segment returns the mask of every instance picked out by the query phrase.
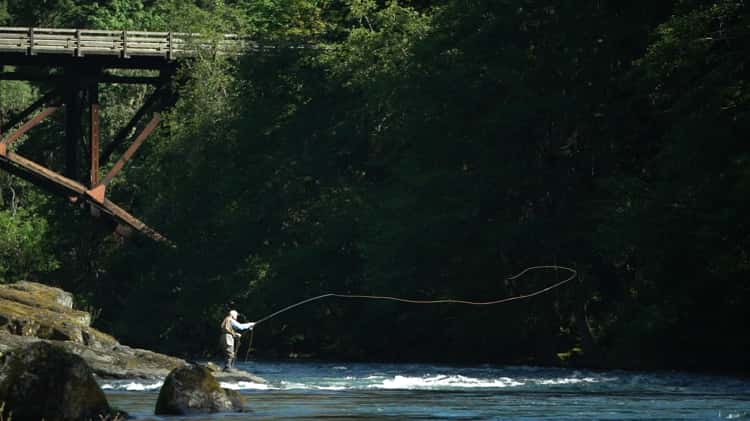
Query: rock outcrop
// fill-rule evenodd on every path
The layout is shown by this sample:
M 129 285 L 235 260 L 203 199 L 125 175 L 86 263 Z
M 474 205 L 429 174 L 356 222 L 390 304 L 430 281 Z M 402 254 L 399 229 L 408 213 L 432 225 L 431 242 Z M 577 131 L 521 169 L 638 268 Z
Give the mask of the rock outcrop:
M 112 337 L 96 331 L 87 329 L 91 322 L 90 314 L 82 311 L 74 310 L 72 295 L 60 289 L 46 286 L 41 284 L 28 282 L 19 282 L 14 284 L 0 285 L 0 327 L 9 333 L 22 336 L 31 336 L 48 339 L 88 343 L 106 344 L 116 342 Z
M 63 348 L 44 342 L 37 342 L 5 355 L 0 376 L 0 401 L 5 402 L 3 419 L 38 421 L 36 420 L 61 421 L 96 419 L 110 415 L 110 408 L 103 392 L 94 378 L 91 370 L 82 358 L 68 352 Z
M 185 364 L 184 360 L 140 349 L 135 349 L 122 345 L 113 337 L 90 327 L 91 319 L 89 313 L 73 309 L 73 300 L 71 294 L 60 289 L 32 282 L 19 282 L 14 284 L 0 285 L 0 355 L 8 352 L 13 349 L 41 341 L 53 343 L 83 358 L 98 376 L 110 378 L 163 378 L 173 369 Z
M 54 344 L 84 359 L 97 376 L 104 378 L 118 378 L 129 379 L 133 378 L 156 379 L 164 378 L 174 369 L 187 364 L 184 360 L 146 350 L 133 348 L 121 344 L 114 338 L 91 327 L 91 318 L 89 313 L 73 309 L 73 298 L 71 294 L 60 289 L 33 282 L 20 282 L 12 284 L 0 285 L 0 357 L 14 349 L 42 341 Z M 245 372 L 234 373 L 230 381 L 243 381 L 264 382 L 264 380 Z
M 222 388 L 209 369 L 200 365 L 191 364 L 187 366 L 175 369 L 166 378 L 159 394 L 155 410 L 155 415 L 187 415 L 203 413 L 224 412 L 240 412 L 244 410 L 244 399 L 238 392 Z

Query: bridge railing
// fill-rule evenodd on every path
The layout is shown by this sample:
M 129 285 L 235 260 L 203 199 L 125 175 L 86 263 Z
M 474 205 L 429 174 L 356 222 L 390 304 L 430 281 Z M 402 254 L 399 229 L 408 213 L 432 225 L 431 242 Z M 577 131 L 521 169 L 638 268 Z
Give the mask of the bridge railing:
M 112 55 L 128 58 L 132 56 L 156 56 L 171 60 L 179 57 L 194 56 L 201 50 L 210 51 L 219 54 L 238 54 L 244 51 L 261 49 L 257 44 L 234 34 L 228 34 L 213 38 L 205 37 L 198 34 L 171 32 L 121 31 L 72 29 L 0 27 L 0 52 L 9 52 L 24 53 L 28 55 L 47 54 L 66 54 L 81 57 L 87 55 Z

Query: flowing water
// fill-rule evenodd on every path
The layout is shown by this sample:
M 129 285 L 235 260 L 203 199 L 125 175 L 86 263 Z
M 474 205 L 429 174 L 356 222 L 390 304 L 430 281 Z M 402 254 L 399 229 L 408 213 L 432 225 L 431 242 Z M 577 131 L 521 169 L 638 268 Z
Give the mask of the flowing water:
M 619 371 L 596 371 L 530 367 L 410 365 L 291 362 L 252 362 L 238 366 L 268 380 L 270 384 L 229 383 L 222 386 L 239 390 L 248 398 L 248 412 L 241 414 L 217 414 L 186 417 L 159 417 L 152 415 L 161 382 L 125 381 L 101 381 L 111 404 L 142 420 L 241 420 L 248 419 L 271 420 L 359 420 L 378 419 L 411 420 L 707 420 L 750 419 L 750 379 L 675 373 L 638 373 Z

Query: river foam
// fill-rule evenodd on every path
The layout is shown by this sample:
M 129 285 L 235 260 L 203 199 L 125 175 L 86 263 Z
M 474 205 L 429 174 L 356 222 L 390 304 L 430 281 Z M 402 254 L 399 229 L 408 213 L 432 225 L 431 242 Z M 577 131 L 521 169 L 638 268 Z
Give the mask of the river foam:
M 150 391 L 159 390 L 163 384 L 161 381 L 157 382 L 141 382 L 133 380 L 134 381 L 121 381 L 105 383 L 101 385 L 101 388 L 106 391 L 107 390 L 124 391 Z
M 563 377 L 538 378 L 523 376 L 476 377 L 450 373 L 448 374 L 399 375 L 389 375 L 377 374 L 362 376 L 343 375 L 311 379 L 299 379 L 295 381 L 282 380 L 266 384 L 245 381 L 233 382 L 220 382 L 221 387 L 234 390 L 311 390 L 332 391 L 355 390 L 455 390 L 478 389 L 502 389 L 523 387 L 588 384 L 616 381 L 616 377 L 571 376 Z M 102 384 L 102 389 L 120 391 L 149 391 L 158 390 L 163 382 L 142 382 L 134 381 L 115 381 Z
M 413 390 L 428 389 L 426 390 L 441 389 L 464 388 L 505 388 L 519 386 L 525 384 L 508 377 L 502 377 L 494 379 L 468 377 L 461 375 L 443 375 L 427 376 L 415 377 L 398 375 L 390 379 L 384 379 L 381 383 L 368 386 L 369 388 L 380 389 L 390 389 Z
M 567 377 L 531 378 L 522 376 L 516 377 L 501 376 L 497 377 L 475 377 L 458 374 L 426 374 L 424 375 L 381 375 L 328 377 L 313 379 L 306 381 L 292 381 L 282 380 L 278 382 L 269 384 L 258 384 L 245 382 L 233 383 L 222 383 L 222 387 L 238 390 L 312 390 L 331 391 L 354 390 L 445 390 L 502 389 L 525 387 L 535 387 L 563 385 L 581 385 L 617 381 L 616 377 L 571 376 Z

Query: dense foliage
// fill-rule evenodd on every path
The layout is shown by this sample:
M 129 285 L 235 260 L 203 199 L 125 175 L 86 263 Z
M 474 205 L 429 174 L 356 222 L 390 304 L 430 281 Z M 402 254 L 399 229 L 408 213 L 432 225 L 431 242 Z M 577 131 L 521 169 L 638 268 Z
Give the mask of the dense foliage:
M 258 327 L 254 345 L 259 356 L 305 355 L 376 360 L 432 360 L 737 370 L 749 366 L 744 322 L 750 319 L 750 223 L 750 154 L 743 143 L 748 131 L 748 8 L 743 0 L 641 2 L 532 0 L 446 0 L 438 2 L 355 0 L 133 0 L 0 1 L 0 23 L 8 25 L 187 30 L 209 33 L 236 32 L 283 45 L 309 45 L 233 60 L 213 56 L 182 63 L 180 97 L 164 124 L 117 181 L 114 196 L 178 244 L 175 249 L 141 241 L 121 241 L 85 214 L 4 174 L 0 182 L 0 280 L 37 278 L 75 291 L 82 304 L 103 308 L 98 323 L 128 343 L 180 354 L 216 353 L 217 324 L 229 306 L 254 319 L 302 299 L 330 291 L 414 297 L 491 299 L 531 292 L 565 275 L 541 272 L 510 282 L 505 277 L 535 264 L 562 264 L 580 271 L 575 283 L 548 295 L 499 307 L 413 306 L 392 303 L 331 300 L 298 308 Z M 142 101 L 146 89 L 101 87 L 110 104 L 105 131 L 110 137 Z M 26 83 L 1 81 L 0 119 L 30 102 L 37 90 Z M 60 134 L 49 126 L 33 133 L 22 149 Z

